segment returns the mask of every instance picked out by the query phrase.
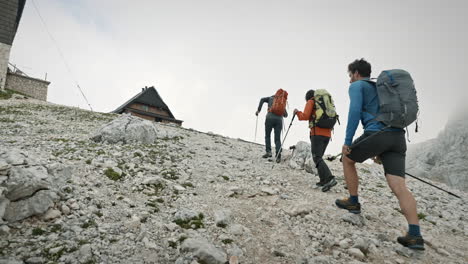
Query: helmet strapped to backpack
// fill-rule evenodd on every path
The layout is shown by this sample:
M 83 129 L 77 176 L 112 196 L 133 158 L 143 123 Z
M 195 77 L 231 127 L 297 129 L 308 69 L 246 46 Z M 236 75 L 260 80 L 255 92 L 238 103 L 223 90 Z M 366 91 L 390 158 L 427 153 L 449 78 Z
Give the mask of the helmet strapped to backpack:
M 274 96 L 273 102 L 271 107 L 267 110 L 270 112 L 280 116 L 283 116 L 285 112 L 286 108 L 287 100 L 288 96 L 288 92 L 282 89 L 279 89 Z
M 328 91 L 324 89 L 319 89 L 315 91 L 314 97 L 315 105 L 314 103 L 315 114 L 312 118 L 309 123 L 310 128 L 314 127 L 327 128 L 332 129 L 338 120 L 338 115 L 337 115 L 335 106 L 332 98 Z
M 384 71 L 378 76 L 376 84 L 376 89 L 379 99 L 379 112 L 376 116 L 376 120 L 381 122 L 390 127 L 401 128 L 405 128 L 417 119 L 419 109 L 417 97 L 413 79 L 407 71 L 398 69 Z

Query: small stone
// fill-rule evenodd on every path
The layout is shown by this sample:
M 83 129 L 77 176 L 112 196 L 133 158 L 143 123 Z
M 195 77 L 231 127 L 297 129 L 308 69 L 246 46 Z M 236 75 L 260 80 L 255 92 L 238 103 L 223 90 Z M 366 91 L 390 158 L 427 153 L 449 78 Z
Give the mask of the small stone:
M 346 249 L 350 247 L 350 239 L 345 239 L 339 242 L 339 244 L 340 248 Z
M 47 221 L 57 218 L 61 216 L 61 212 L 59 210 L 53 209 L 49 209 L 44 215 L 42 218 L 43 218 L 43 220 Z
M 348 254 L 360 260 L 363 260 L 365 257 L 364 253 L 359 249 L 355 248 L 351 248 L 349 249 L 348 250 Z
M 46 260 L 44 258 L 40 257 L 33 257 L 26 259 L 25 263 L 26 262 L 28 264 L 41 264 L 46 262 Z
M 350 223 L 359 227 L 363 227 L 365 225 L 365 221 L 362 215 L 360 214 L 347 213 L 342 216 L 342 220 L 346 222 Z
M 396 250 L 396 252 L 400 255 L 405 257 L 410 258 L 413 256 L 413 253 L 411 249 L 403 247 L 398 247 Z
M 69 215 L 71 211 L 71 210 L 67 205 L 63 204 L 61 207 L 61 210 L 64 215 Z
M 71 204 L 70 207 L 71 209 L 75 210 L 79 210 L 80 208 L 79 204 L 75 202 Z
M 5 236 L 9 234 L 10 230 L 10 228 L 6 225 L 1 225 L 0 228 L 0 236 Z
M 49 254 L 55 254 L 62 250 L 63 248 L 63 246 L 59 246 L 59 247 L 49 249 Z
M 93 254 L 92 253 L 92 249 L 90 244 L 84 244 L 86 245 L 82 245 L 79 250 L 79 258 L 81 263 L 84 263 L 92 259 Z
M 173 189 L 177 191 L 184 191 L 187 189 L 182 186 L 178 185 L 174 185 Z
M 274 195 L 278 193 L 277 190 L 275 190 L 271 188 L 265 187 L 266 188 L 262 188 L 261 191 L 262 192 L 267 194 L 268 195 Z
M 436 251 L 440 254 L 444 256 L 449 256 L 450 254 L 450 253 L 446 251 L 447 250 L 441 248 L 437 248 Z

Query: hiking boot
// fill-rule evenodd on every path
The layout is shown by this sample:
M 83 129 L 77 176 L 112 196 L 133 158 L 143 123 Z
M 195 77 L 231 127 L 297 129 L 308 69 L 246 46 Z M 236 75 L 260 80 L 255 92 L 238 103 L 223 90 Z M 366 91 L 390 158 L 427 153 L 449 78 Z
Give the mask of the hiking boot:
M 262 157 L 263 158 L 268 158 L 272 157 L 272 156 L 271 152 L 269 152 L 265 153 Z
M 279 154 L 276 158 L 276 162 L 279 163 L 281 162 L 281 154 Z
M 316 183 L 315 186 L 315 187 L 320 188 L 324 186 L 324 183 L 320 181 Z
M 398 243 L 399 243 L 405 247 L 407 247 L 411 249 L 420 250 L 425 250 L 424 245 L 424 238 L 423 240 L 422 236 L 412 236 L 407 233 L 405 236 L 398 237 L 397 239 Z
M 331 188 L 337 184 L 337 183 L 334 177 L 330 180 L 330 181 L 324 184 L 323 184 L 322 188 L 322 192 L 326 192 L 330 190 Z
M 352 213 L 357 214 L 361 213 L 361 207 L 360 203 L 351 203 L 349 200 L 349 198 L 344 198 L 346 199 L 337 199 L 335 202 L 336 206 L 342 209 L 345 209 Z

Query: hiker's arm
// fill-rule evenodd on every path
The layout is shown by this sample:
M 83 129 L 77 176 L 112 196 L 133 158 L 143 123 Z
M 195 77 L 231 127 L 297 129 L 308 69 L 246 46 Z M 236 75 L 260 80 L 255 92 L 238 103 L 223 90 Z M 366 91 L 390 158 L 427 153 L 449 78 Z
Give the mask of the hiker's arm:
M 285 111 L 283 115 L 283 117 L 287 118 L 288 116 L 287 110 L 285 108 Z
M 311 117 L 314 104 L 314 101 L 312 100 L 308 100 L 306 104 L 303 112 L 299 111 L 296 114 L 299 120 L 310 120 Z
M 359 123 L 361 115 L 362 104 L 363 104 L 362 90 L 361 86 L 357 83 L 352 83 L 349 88 L 350 105 L 349 107 L 348 120 L 346 129 L 345 146 L 351 146 L 354 135 Z
M 259 103 L 259 105 L 257 111 L 258 112 L 260 112 L 264 103 L 268 103 L 269 99 L 269 97 L 264 97 L 263 99 L 262 97 Z

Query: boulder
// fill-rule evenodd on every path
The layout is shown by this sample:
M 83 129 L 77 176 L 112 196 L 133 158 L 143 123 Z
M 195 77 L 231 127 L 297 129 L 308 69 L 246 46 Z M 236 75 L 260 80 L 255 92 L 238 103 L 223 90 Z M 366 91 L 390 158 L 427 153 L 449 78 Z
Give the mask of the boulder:
M 19 221 L 32 216 L 44 214 L 48 209 L 54 205 L 54 202 L 58 200 L 58 196 L 55 192 L 47 190 L 40 190 L 32 197 L 15 202 L 11 202 L 7 207 L 3 218 L 8 221 L 11 222 Z
M 299 141 L 295 146 L 295 148 L 293 153 L 289 161 L 289 167 L 293 168 L 294 169 L 303 169 L 310 173 L 315 174 L 316 174 L 316 170 L 315 165 L 312 158 L 311 148 L 311 144 L 308 143 L 303 141 Z
M 198 259 L 204 263 L 209 264 L 224 264 L 227 260 L 227 254 L 222 251 L 211 244 L 204 238 L 187 238 L 182 244 L 180 249 L 184 252 L 190 252 L 194 254 Z

